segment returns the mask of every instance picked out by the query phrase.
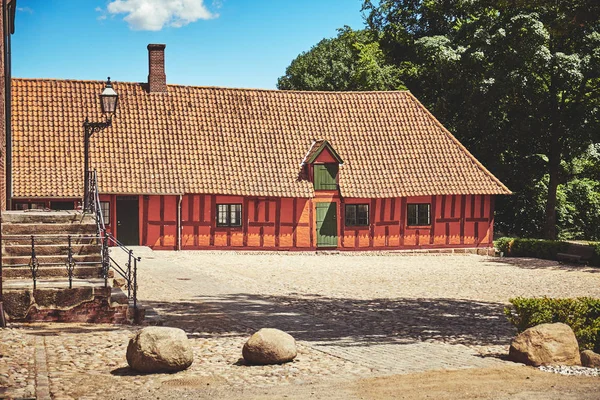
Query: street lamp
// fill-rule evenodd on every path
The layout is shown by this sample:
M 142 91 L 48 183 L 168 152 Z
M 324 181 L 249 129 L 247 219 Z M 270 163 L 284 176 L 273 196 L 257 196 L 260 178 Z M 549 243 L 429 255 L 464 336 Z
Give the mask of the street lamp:
M 89 141 L 92 135 L 111 126 L 112 122 L 112 117 L 116 111 L 118 103 L 118 95 L 113 88 L 109 76 L 105 87 L 100 96 L 100 102 L 102 113 L 107 116 L 107 120 L 104 122 L 89 122 L 87 117 L 83 125 L 85 133 L 84 138 L 84 212 L 89 212 L 93 210 L 94 198 L 94 193 L 90 193 L 90 180 L 91 178 L 89 168 Z

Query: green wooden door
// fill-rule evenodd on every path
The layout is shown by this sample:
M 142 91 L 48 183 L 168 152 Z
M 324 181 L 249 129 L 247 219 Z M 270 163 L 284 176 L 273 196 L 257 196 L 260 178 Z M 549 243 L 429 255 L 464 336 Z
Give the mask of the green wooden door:
M 338 242 L 337 231 L 337 215 L 336 203 L 316 203 L 316 216 L 317 238 L 317 247 L 337 247 Z

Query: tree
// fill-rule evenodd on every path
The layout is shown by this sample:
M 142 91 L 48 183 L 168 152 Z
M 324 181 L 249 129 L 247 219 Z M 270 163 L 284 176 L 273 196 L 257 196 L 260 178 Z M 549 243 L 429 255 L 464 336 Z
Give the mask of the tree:
M 543 236 L 556 239 L 557 189 L 570 178 L 565 166 L 584 153 L 591 143 L 600 143 L 600 3 L 594 0 L 380 0 L 376 4 L 366 0 L 363 7 L 369 27 L 380 40 L 381 47 L 391 64 L 399 66 L 407 86 L 495 173 L 517 193 L 514 199 L 505 200 L 503 214 L 509 214 L 508 207 L 527 203 L 525 197 L 547 176 Z
M 347 27 L 338 30 L 338 36 L 330 39 L 324 39 L 308 51 L 301 54 L 294 60 L 286 70 L 286 74 L 278 79 L 277 88 L 284 90 L 354 91 L 377 90 L 392 90 L 404 88 L 397 68 L 386 63 L 384 55 L 377 42 L 370 32 L 363 30 L 355 31 Z

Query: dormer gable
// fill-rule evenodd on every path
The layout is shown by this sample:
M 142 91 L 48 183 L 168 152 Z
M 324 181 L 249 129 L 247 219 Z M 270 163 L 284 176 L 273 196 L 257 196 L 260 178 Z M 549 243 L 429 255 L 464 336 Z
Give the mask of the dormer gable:
M 306 174 L 306 176 L 312 178 L 313 185 L 315 190 L 338 190 L 338 178 L 339 166 L 343 165 L 343 161 L 327 140 L 314 140 L 301 165 Z
M 343 161 L 337 152 L 333 148 L 327 140 L 322 139 L 320 140 L 314 140 L 308 152 L 304 158 L 301 164 L 302 167 L 308 164 L 319 163 L 336 163 L 343 166 Z

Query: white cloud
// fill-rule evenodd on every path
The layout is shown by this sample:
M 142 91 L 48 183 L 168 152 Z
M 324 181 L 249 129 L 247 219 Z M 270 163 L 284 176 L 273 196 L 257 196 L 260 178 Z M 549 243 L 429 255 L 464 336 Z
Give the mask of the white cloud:
M 206 20 L 218 17 L 218 14 L 211 13 L 205 6 L 203 0 L 112 0 L 107 7 L 108 14 L 127 14 L 124 19 L 129 25 L 131 29 L 138 30 L 160 31 L 164 26 L 169 26 L 178 28 L 201 19 Z
M 25 12 L 31 14 L 33 14 L 33 9 L 32 9 L 28 7 L 17 7 L 17 11 L 21 12 Z

